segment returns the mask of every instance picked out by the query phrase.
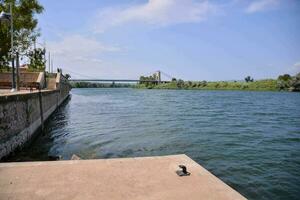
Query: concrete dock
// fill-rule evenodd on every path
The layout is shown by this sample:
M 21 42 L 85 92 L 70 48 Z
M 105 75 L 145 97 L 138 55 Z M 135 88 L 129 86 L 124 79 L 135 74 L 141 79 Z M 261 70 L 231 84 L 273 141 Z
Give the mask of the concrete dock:
M 207 199 L 226 200 L 241 200 L 245 198 L 212 174 L 191 159 L 185 155 L 175 155 L 171 156 L 131 158 L 88 160 L 78 160 L 60 161 L 38 162 L 8 163 L 0 163 L 0 200 L 14 199 L 31 200 L 39 199 L 48 200 L 59 199 L 90 200 L 98 199 L 135 200 L 147 199 L 180 200 L 187 199 L 192 200 Z M 181 164 L 186 166 L 190 176 L 178 176 L 176 172 Z

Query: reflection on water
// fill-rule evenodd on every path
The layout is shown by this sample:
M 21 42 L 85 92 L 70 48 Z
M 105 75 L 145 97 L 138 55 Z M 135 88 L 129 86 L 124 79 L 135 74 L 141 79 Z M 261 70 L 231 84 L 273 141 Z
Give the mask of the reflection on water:
M 46 161 L 59 156 L 56 151 L 52 152 L 52 146 L 56 143 L 55 138 L 59 137 L 63 137 L 64 133 L 65 133 L 64 128 L 68 125 L 69 117 L 69 103 L 71 95 L 50 117 L 45 123 L 44 131 L 40 131 L 36 133 L 32 141 L 29 143 L 22 149 L 15 152 L 7 158 L 5 158 L 5 162 L 9 162 L 14 161 L 14 162 L 23 161 Z
M 71 101 L 60 108 L 46 123 L 44 134 L 38 137 L 28 148 L 11 156 L 8 160 L 47 160 L 49 156 L 57 156 L 61 155 L 63 159 L 69 159 L 74 153 L 85 159 L 161 155 L 185 153 L 250 199 L 297 199 L 300 195 L 300 93 L 260 92 L 218 91 L 150 90 L 118 89 L 73 89 Z

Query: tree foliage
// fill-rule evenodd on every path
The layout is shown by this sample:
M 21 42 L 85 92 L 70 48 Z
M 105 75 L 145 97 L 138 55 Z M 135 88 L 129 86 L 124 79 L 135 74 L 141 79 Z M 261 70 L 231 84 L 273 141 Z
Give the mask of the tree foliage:
M 69 74 L 65 74 L 65 78 L 68 79 L 72 78 L 71 77 L 71 75 Z
M 30 59 L 30 63 L 29 65 L 30 69 L 37 70 L 44 70 L 46 62 L 45 64 L 45 60 L 44 58 L 45 54 L 45 49 L 39 48 L 31 50 L 30 50 L 27 55 L 28 55 L 29 61 Z
M 290 76 L 289 74 L 280 75 L 277 80 L 277 85 L 280 90 L 298 91 L 300 91 L 300 73 L 298 73 L 298 74 L 294 76 Z
M 36 14 L 42 13 L 44 9 L 42 5 L 36 0 L 0 0 L 0 11 L 9 12 L 9 7 L 10 3 L 12 4 L 13 12 L 14 39 L 14 51 L 18 51 L 22 55 L 27 54 L 30 47 L 39 35 L 39 30 L 37 30 L 37 24 L 38 22 L 36 18 Z M 0 66 L 7 66 L 11 49 L 10 27 L 10 23 L 5 22 L 1 21 L 0 24 Z
M 140 84 L 144 84 L 145 86 L 149 88 L 154 86 L 155 85 L 154 80 L 155 82 L 156 78 L 155 76 L 141 76 L 139 80 L 140 80 Z
M 180 89 L 185 87 L 185 82 L 183 80 L 179 79 L 178 81 L 177 79 L 177 87 Z
M 283 81 L 289 81 L 293 78 L 288 74 L 283 74 L 285 75 L 280 75 L 278 78 L 278 80 Z
M 245 76 L 245 81 L 248 82 L 253 82 L 255 80 L 249 76 L 247 76 L 246 78 Z
M 299 72 L 296 76 L 292 77 L 291 82 L 290 80 L 291 86 L 289 89 L 291 91 L 293 91 L 300 92 L 300 74 Z
M 298 75 L 292 76 L 286 74 L 279 76 L 278 79 L 268 79 L 258 80 L 254 81 L 249 75 L 246 82 L 240 81 L 214 81 L 210 82 L 204 81 L 193 81 L 173 80 L 167 83 L 155 84 L 148 86 L 144 83 L 138 85 L 137 88 L 143 88 L 166 89 L 188 89 L 211 90 L 241 90 L 264 91 L 293 91 L 300 92 L 300 73 L 296 74 Z

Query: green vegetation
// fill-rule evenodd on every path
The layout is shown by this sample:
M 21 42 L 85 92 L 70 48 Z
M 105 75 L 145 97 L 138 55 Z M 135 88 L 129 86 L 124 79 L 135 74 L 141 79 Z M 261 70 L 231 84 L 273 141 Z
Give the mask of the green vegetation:
M 39 48 L 31 48 L 37 39 L 41 35 L 37 27 L 38 22 L 37 18 L 37 14 L 42 13 L 44 9 L 42 5 L 41 6 L 37 0 L 4 0 L 0 2 L 0 11 L 9 12 L 9 6 L 11 2 L 13 10 L 14 44 L 14 52 L 18 52 L 21 58 L 27 57 L 30 61 L 29 67 L 36 70 L 36 69 L 43 70 L 44 63 L 43 58 L 44 54 L 44 50 Z M 12 55 L 10 32 L 10 23 L 8 22 L 2 21 L 0 25 L 0 71 L 7 71 Z
M 300 73 L 299 73 L 295 76 L 293 76 L 293 77 L 288 74 L 285 74 L 278 77 L 277 82 L 277 86 L 280 90 L 284 90 L 295 91 L 300 92 Z
M 28 55 L 29 61 L 30 59 L 29 69 L 36 71 L 44 71 L 45 66 L 46 62 L 45 57 L 45 49 L 40 48 L 36 48 L 31 51 L 29 51 L 27 57 Z
M 273 79 L 258 80 L 254 81 L 254 79 L 249 76 L 245 78 L 245 81 L 218 81 L 214 82 L 200 81 L 186 81 L 173 79 L 171 82 L 165 83 L 150 83 L 152 82 L 138 84 L 137 88 L 158 89 L 187 89 L 210 90 L 242 90 L 265 91 L 300 91 L 300 73 L 295 76 L 285 75 L 279 76 L 277 80 Z
M 140 84 L 141 84 L 148 88 L 148 87 L 152 87 L 153 83 L 149 81 L 155 81 L 156 79 L 156 77 L 154 76 L 141 76 L 139 80 L 140 80 Z
M 253 82 L 255 80 L 249 76 L 248 75 L 245 79 L 246 82 Z
M 103 83 L 81 82 L 71 82 L 71 86 L 74 88 L 129 88 L 152 89 L 178 89 L 211 90 L 237 90 L 260 91 L 300 91 L 300 73 L 295 76 L 291 76 L 287 74 L 279 76 L 278 79 L 255 80 L 249 76 L 245 78 L 245 81 L 216 81 L 212 82 L 202 81 L 190 81 L 176 80 L 174 77 L 171 82 L 164 83 L 152 82 L 148 82 L 156 79 L 152 77 L 141 77 L 141 83 L 136 85 L 135 84 L 123 83 Z
M 74 88 L 132 88 L 136 86 L 133 84 L 126 83 L 128 84 L 120 83 L 100 83 L 84 82 L 70 82 L 70 83 L 73 89 Z

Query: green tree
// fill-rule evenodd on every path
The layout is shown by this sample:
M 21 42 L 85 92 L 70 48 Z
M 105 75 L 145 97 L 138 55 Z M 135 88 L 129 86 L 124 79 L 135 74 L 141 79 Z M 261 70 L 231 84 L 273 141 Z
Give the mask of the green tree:
M 300 92 L 300 73 L 297 74 L 297 75 L 292 78 L 291 82 L 291 86 L 290 90 L 293 91 L 295 91 Z
M 29 48 L 33 43 L 39 35 L 39 31 L 36 27 L 38 22 L 36 18 L 36 14 L 42 13 L 44 8 L 37 0 L 0 0 L 0 11 L 9 12 L 9 7 L 10 3 L 12 4 L 13 12 L 14 39 L 14 43 L 15 51 L 17 51 L 22 55 L 26 54 Z M 10 23 L 2 22 L 1 21 L 0 28 L 0 66 L 8 66 L 8 62 L 11 49 L 10 27 Z
M 288 74 L 283 74 L 285 75 L 280 75 L 278 78 L 278 80 L 285 81 L 289 81 L 293 78 Z
M 277 81 L 277 88 L 279 88 L 281 90 L 288 90 L 291 86 L 291 82 L 292 78 L 289 74 L 286 74 L 278 76 Z
M 155 82 L 151 82 L 156 80 L 154 76 L 147 76 L 149 77 L 145 76 L 141 76 L 139 80 L 141 81 L 139 83 L 144 85 L 149 88 L 152 88 L 155 84 Z
M 249 76 L 247 76 L 246 78 L 245 76 L 245 81 L 248 82 L 253 82 L 255 80 Z
M 31 51 L 30 50 L 28 54 L 27 54 L 29 58 L 30 61 L 29 68 L 35 70 L 41 70 L 43 71 L 45 67 L 45 58 L 44 60 L 45 53 L 45 49 L 38 48 L 36 49 L 35 49 Z
M 69 74 L 65 74 L 65 78 L 68 79 L 72 78 L 71 77 L 71 75 Z
M 178 82 L 176 83 L 178 88 L 183 88 L 184 86 L 184 81 L 180 79 L 176 81 Z

